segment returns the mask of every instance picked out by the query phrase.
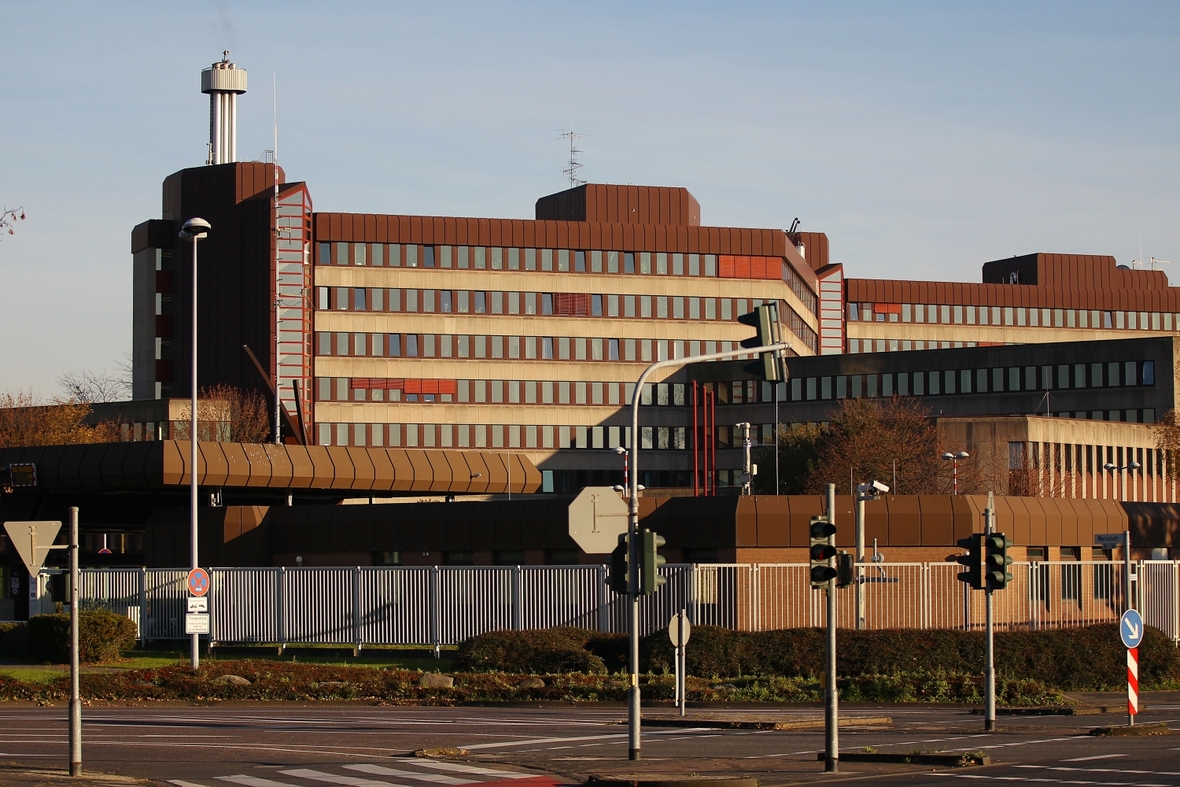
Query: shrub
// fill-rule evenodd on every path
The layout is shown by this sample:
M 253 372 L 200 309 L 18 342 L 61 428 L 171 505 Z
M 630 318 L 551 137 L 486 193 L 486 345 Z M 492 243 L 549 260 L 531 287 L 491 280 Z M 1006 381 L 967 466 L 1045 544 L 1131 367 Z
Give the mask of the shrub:
M 1119 688 L 1125 684 L 1125 650 L 1118 637 L 1115 623 L 1084 627 L 1033 631 L 998 632 L 995 637 L 996 673 L 1015 680 L 1033 678 L 1041 684 L 1064 690 Z M 919 672 L 971 675 L 982 673 L 985 646 L 983 633 L 948 630 L 920 630 L 897 629 L 864 631 L 838 630 L 839 673 L 843 676 L 867 676 Z M 816 678 L 826 665 L 826 633 L 820 629 L 794 629 L 760 632 L 736 632 L 714 626 L 694 627 L 687 651 L 687 665 L 690 675 L 722 677 L 753 675 Z M 1140 650 L 1140 681 L 1145 686 L 1170 686 L 1180 680 L 1180 652 L 1162 632 L 1149 627 Z M 643 642 L 643 668 L 652 671 L 672 671 L 673 646 L 663 631 L 648 636 Z
M 456 665 L 459 670 L 474 672 L 504 672 L 532 674 L 554 674 L 574 672 L 601 674 L 607 671 L 602 659 L 584 648 L 591 638 L 591 633 L 566 628 L 544 630 L 488 632 L 471 638 L 460 644 L 456 653 Z
M 82 608 L 79 613 L 79 658 L 81 662 L 89 663 L 113 660 L 119 657 L 121 651 L 134 645 L 136 638 L 136 627 L 134 621 L 104 608 Z M 58 663 L 68 662 L 70 657 L 70 615 L 63 613 L 31 616 L 27 626 L 30 655 L 37 660 Z
M 0 658 L 12 660 L 21 660 L 27 658 L 28 632 L 26 624 L 22 622 L 0 623 Z

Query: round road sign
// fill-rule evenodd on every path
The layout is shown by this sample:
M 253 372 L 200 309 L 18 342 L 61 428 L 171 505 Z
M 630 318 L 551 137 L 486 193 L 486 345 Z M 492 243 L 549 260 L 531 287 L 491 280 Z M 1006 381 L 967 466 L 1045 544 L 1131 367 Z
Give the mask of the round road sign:
M 210 580 L 208 572 L 202 568 L 194 568 L 187 574 L 187 586 L 190 594 L 198 597 L 206 595 L 210 586 Z
M 1135 609 L 1127 609 L 1121 617 L 1119 624 L 1119 631 L 1122 642 L 1129 649 L 1137 648 L 1143 640 L 1144 632 L 1144 627 L 1141 615 Z
M 685 613 L 681 612 L 673 616 L 670 622 L 668 629 L 669 634 L 672 644 L 677 647 L 684 647 L 688 642 L 691 632 L 691 625 Z

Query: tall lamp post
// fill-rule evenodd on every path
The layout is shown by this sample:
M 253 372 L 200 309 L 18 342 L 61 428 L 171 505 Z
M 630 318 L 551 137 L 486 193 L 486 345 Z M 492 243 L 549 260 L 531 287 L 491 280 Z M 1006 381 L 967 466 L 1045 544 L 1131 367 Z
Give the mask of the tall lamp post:
M 198 415 L 197 352 L 198 345 L 197 332 L 198 323 L 197 308 L 198 302 L 197 283 L 198 261 L 198 241 L 206 238 L 211 225 L 205 219 L 194 217 L 185 222 L 180 237 L 192 242 L 191 384 L 190 459 L 190 540 L 191 568 L 198 568 L 198 512 L 197 449 Z M 199 634 L 191 634 L 191 667 L 196 670 L 199 666 Z
M 1118 472 L 1120 481 L 1120 499 L 1126 501 L 1126 478 L 1125 471 L 1129 470 L 1133 472 L 1142 466 L 1133 460 L 1124 465 L 1120 466 L 1110 462 L 1105 463 L 1103 468 L 1109 472 Z
M 970 456 L 968 452 L 964 451 L 960 451 L 955 453 L 946 452 L 941 455 L 942 459 L 951 461 L 953 470 L 953 494 L 958 495 L 958 461 L 961 459 L 966 459 Z

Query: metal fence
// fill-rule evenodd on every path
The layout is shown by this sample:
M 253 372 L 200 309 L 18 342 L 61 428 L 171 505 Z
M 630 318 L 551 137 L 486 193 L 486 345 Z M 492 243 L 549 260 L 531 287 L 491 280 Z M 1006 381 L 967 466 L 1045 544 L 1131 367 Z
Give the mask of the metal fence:
M 443 646 L 492 630 L 518 630 L 570 626 L 606 632 L 624 632 L 627 624 L 627 602 L 608 591 L 606 566 L 518 566 L 504 567 L 211 568 L 211 644 L 273 644 L 408 645 Z M 641 632 L 660 631 L 675 613 L 684 608 L 693 623 L 750 631 L 822 626 L 825 613 L 825 595 L 810 589 L 807 564 L 681 564 L 661 567 L 666 583 L 660 592 L 641 598 Z M 1020 562 L 1011 567 L 1014 579 L 1006 590 L 994 594 L 995 623 L 999 630 L 1029 630 L 1116 621 L 1126 607 L 1122 562 Z M 958 563 L 870 563 L 862 567 L 866 625 L 870 629 L 901 628 L 981 629 L 984 624 L 984 595 L 957 581 Z M 187 594 L 184 569 L 92 569 L 81 572 L 81 600 L 104 605 L 136 621 L 142 641 L 183 639 Z M 1180 644 L 1180 561 L 1142 561 L 1132 564 L 1132 592 L 1146 621 Z M 839 627 L 855 627 L 855 587 L 839 591 L 837 610 Z

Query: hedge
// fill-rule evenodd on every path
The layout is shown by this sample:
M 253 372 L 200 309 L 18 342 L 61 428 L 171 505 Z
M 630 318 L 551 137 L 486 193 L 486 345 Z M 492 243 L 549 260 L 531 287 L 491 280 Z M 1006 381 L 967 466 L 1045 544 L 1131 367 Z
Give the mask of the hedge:
M 121 651 L 130 648 L 136 643 L 137 631 L 135 623 L 128 618 L 101 607 L 84 608 L 79 611 L 79 660 L 84 663 L 93 663 L 113 660 L 119 658 Z M 68 662 L 70 657 L 70 615 L 63 613 L 31 616 L 27 624 L 27 654 L 36 660 L 58 663 Z
M 1034 678 L 1040 683 L 1061 690 L 1101 690 L 1125 687 L 1125 652 L 1113 623 L 1085 627 L 996 633 L 996 671 L 1002 678 L 1014 680 Z M 627 667 L 625 635 L 596 633 L 567 628 L 524 632 L 498 631 L 474 637 L 461 644 L 456 665 L 462 670 L 538 673 L 621 671 Z M 718 627 L 700 626 L 693 628 L 686 655 L 688 674 L 716 679 L 743 676 L 772 676 L 815 679 L 826 663 L 826 635 L 822 629 L 794 629 L 759 632 L 737 632 Z M 866 676 L 917 673 L 973 676 L 982 672 L 985 642 L 982 632 L 895 629 L 866 631 L 844 630 L 837 632 L 840 676 Z M 1144 688 L 1172 686 L 1180 683 L 1180 652 L 1162 632 L 1149 627 L 1140 650 L 1140 681 Z M 673 671 L 673 648 L 666 633 L 660 630 L 641 641 L 641 671 L 657 673 Z

